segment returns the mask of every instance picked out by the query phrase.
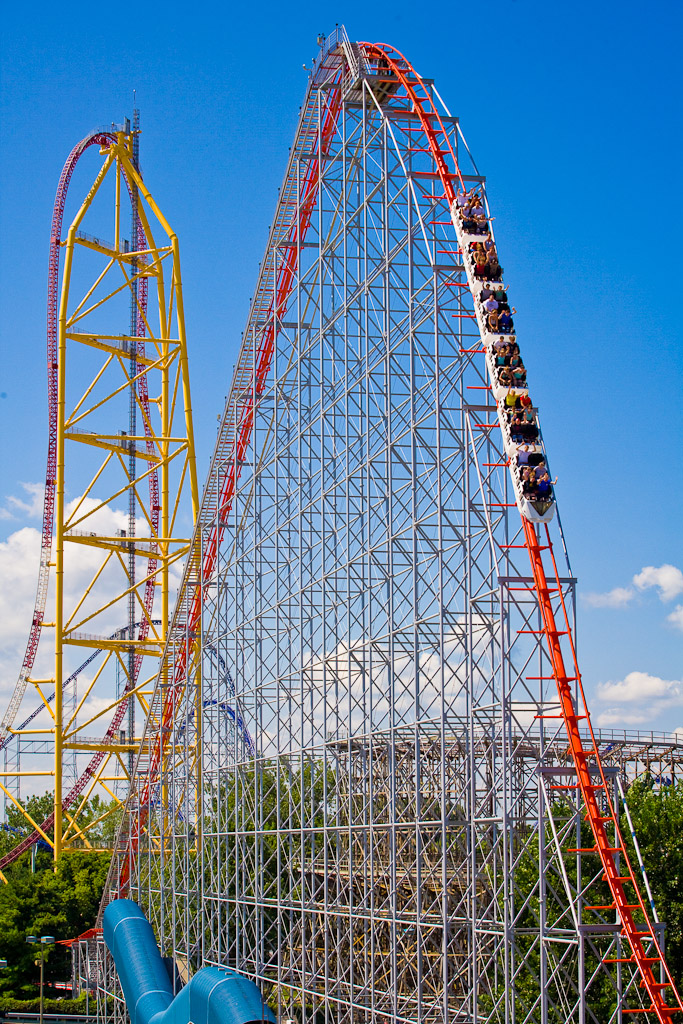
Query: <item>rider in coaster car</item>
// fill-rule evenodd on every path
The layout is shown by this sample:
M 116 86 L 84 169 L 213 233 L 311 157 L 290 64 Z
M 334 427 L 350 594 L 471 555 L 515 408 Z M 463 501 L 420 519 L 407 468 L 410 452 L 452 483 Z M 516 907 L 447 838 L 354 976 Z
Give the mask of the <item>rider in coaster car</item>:
M 523 486 L 523 493 L 529 498 L 535 498 L 537 493 L 537 484 L 536 475 L 534 470 L 530 470 L 529 475 Z
M 482 301 L 482 305 L 484 309 L 487 313 L 497 311 L 499 307 L 499 302 L 489 293 L 489 297 Z M 482 289 L 483 292 L 486 289 Z
M 539 498 L 549 498 L 552 494 L 552 488 L 557 482 L 557 477 L 551 483 L 547 469 L 540 474 L 540 478 L 538 480 L 537 487 Z
M 513 329 L 513 316 L 516 312 L 516 308 L 512 310 L 504 310 L 500 315 L 499 321 L 500 329 L 503 333 L 511 333 Z
M 522 420 L 518 413 L 512 417 L 510 424 L 510 431 L 513 442 L 522 442 L 525 440 Z
M 479 197 L 477 196 L 471 209 L 470 215 L 475 221 L 477 228 L 480 233 L 483 233 L 487 231 L 487 221 L 484 207 Z
M 506 408 L 509 410 L 514 410 L 517 406 L 517 397 L 516 393 L 512 387 L 510 387 L 504 399 Z
M 526 370 L 523 364 L 519 363 L 512 371 L 514 383 L 516 387 L 524 387 L 526 380 Z
M 488 264 L 485 252 L 478 250 L 475 254 L 475 276 L 479 278 L 487 278 L 489 271 L 489 264 Z
M 500 280 L 502 273 L 502 269 L 498 262 L 497 256 L 492 255 L 489 259 L 487 268 L 488 272 L 487 276 L 491 280 Z
M 474 188 L 470 192 L 466 191 L 458 193 L 456 200 L 456 206 L 460 213 L 463 220 L 469 216 L 474 196 Z

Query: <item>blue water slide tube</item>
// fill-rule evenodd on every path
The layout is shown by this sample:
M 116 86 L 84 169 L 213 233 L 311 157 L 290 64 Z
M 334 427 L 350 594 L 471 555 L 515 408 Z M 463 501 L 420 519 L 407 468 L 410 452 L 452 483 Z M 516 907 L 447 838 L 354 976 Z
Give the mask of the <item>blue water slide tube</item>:
M 140 908 L 131 900 L 119 899 L 111 902 L 104 911 L 103 920 L 104 939 L 114 961 L 132 1024 L 263 1024 L 276 1024 L 276 1017 L 265 1003 L 261 992 L 253 982 L 229 968 L 208 966 L 198 971 L 181 991 L 174 996 L 172 983 L 158 948 L 153 930 Z

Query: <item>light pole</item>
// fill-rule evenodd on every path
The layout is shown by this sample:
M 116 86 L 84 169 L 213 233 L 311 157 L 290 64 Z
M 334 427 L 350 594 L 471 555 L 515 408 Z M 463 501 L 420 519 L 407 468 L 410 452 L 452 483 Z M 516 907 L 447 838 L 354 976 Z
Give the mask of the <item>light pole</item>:
M 40 961 L 36 960 L 35 963 L 40 965 L 40 1009 L 39 1024 L 43 1024 L 44 1006 L 44 948 L 42 947 L 53 945 L 55 940 L 53 936 L 42 936 L 39 938 L 33 935 L 29 935 L 26 940 L 29 944 L 38 944 L 41 946 L 40 953 Z

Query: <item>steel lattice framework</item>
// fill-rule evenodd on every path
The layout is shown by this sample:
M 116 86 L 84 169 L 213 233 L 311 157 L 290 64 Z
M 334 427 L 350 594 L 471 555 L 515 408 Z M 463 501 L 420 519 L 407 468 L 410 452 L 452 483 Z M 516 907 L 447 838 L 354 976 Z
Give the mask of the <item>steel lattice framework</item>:
M 70 154 L 59 181 L 52 226 L 48 282 L 48 369 L 49 441 L 39 582 L 30 636 L 18 681 L 0 727 L 0 743 L 6 754 L 1 791 L 23 812 L 31 830 L 0 862 L 2 868 L 41 838 L 53 848 L 55 861 L 69 847 L 91 847 L 92 831 L 102 822 L 86 812 L 92 795 L 105 796 L 109 814 L 126 792 L 136 742 L 134 707 L 145 719 L 157 666 L 166 641 L 174 569 L 187 555 L 198 499 L 178 241 L 141 177 L 138 156 L 138 125 L 90 133 Z M 100 146 L 101 167 L 63 238 L 61 234 L 69 184 L 79 159 L 93 145 Z M 28 778 L 54 785 L 54 811 L 45 821 L 34 821 L 20 802 L 19 782 Z M 54 675 L 37 679 L 34 670 L 39 640 L 45 629 L 53 637 Z M 44 622 L 50 566 L 55 568 L 55 621 Z M 140 673 L 144 661 L 152 657 L 153 669 Z M 131 221 L 125 214 L 130 199 Z
M 520 516 L 502 404 L 496 398 L 468 238 L 453 201 L 470 188 L 485 202 L 485 185 L 459 128 L 433 87 L 392 47 L 350 43 L 340 28 L 322 46 L 311 76 L 219 435 L 105 897 L 127 893 L 144 907 L 182 979 L 204 963 L 228 964 L 256 978 L 283 1019 L 340 1021 L 621 1021 L 630 1010 L 661 1022 L 680 1004 L 664 963 L 660 930 L 643 903 L 618 827 L 622 795 L 616 769 L 600 759 L 574 657 L 574 584 L 557 515 L 544 526 Z M 104 957 L 102 991 L 116 994 L 110 964 Z

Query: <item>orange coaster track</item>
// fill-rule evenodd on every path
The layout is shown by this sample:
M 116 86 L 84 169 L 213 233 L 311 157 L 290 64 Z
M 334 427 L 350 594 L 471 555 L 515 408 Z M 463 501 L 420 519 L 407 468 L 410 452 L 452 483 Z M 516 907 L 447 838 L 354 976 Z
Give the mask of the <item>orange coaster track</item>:
M 524 538 L 533 573 L 533 581 L 571 753 L 595 846 L 583 852 L 598 853 L 630 953 L 622 960 L 636 966 L 652 1005 L 621 1013 L 653 1013 L 664 1023 L 683 1006 L 659 946 L 647 908 L 641 897 L 609 794 L 582 687 L 571 632 L 547 527 L 545 544 L 541 543 L 536 527 L 523 517 Z M 272 362 L 277 321 L 286 309 L 299 254 L 312 216 L 320 168 L 326 159 L 341 106 L 342 88 L 335 88 L 320 122 L 316 122 L 315 100 L 302 112 L 297 145 L 308 142 L 310 156 L 298 183 L 290 166 L 274 232 L 280 232 L 279 250 L 284 256 L 269 285 L 262 285 L 268 274 L 261 273 L 259 293 L 253 307 L 263 325 L 256 348 L 243 345 L 228 404 L 239 410 L 231 430 L 224 418 L 214 459 L 230 466 L 216 505 L 204 505 L 199 517 L 206 523 L 218 522 L 201 555 L 195 542 L 185 580 L 195 580 L 191 588 L 184 584 L 185 609 L 181 632 L 192 639 L 196 635 L 202 608 L 202 591 L 195 581 L 212 575 L 226 517 L 231 508 L 242 462 L 252 437 L 254 410 Z M 377 64 L 379 75 L 399 81 L 410 116 L 417 116 L 423 137 L 437 168 L 435 172 L 414 172 L 440 182 L 450 207 L 464 183 L 444 125 L 426 86 L 407 59 L 394 48 L 384 44 L 359 43 L 355 49 L 358 59 Z M 176 714 L 192 655 L 191 646 L 175 657 L 172 684 L 162 689 L 155 733 L 150 742 L 149 768 L 137 802 L 132 808 L 126 859 L 118 876 L 119 896 L 127 891 L 136 850 L 149 818 L 151 803 L 168 750 L 170 727 Z M 302 204 L 305 216 L 297 222 L 294 204 L 287 204 L 297 184 L 305 198 Z M 549 595 L 560 594 L 565 619 L 558 627 Z M 587 746 L 580 734 L 579 721 L 586 724 L 592 741 Z M 544 550 L 552 563 L 551 583 L 544 567 Z M 581 700 L 578 708 L 572 692 L 572 683 Z M 568 675 L 563 648 L 572 667 Z M 626 888 L 632 888 L 636 897 L 628 897 Z
M 654 1012 L 661 1022 L 669 1021 L 672 1015 L 683 1010 L 683 1005 L 656 939 L 654 929 L 637 883 L 620 830 L 618 819 L 611 802 L 581 682 L 575 650 L 547 526 L 545 548 L 551 555 L 555 584 L 549 584 L 543 562 L 543 548 L 533 524 L 523 517 L 524 535 L 559 697 L 561 710 L 582 796 L 595 841 L 594 850 L 600 857 L 631 955 L 626 959 L 636 963 L 652 1006 L 622 1013 Z M 366 55 L 371 59 L 384 61 L 400 81 L 420 121 L 426 142 L 432 153 L 449 207 L 455 201 L 457 181 L 464 188 L 454 153 L 448 141 L 439 114 L 418 74 L 399 51 L 383 44 L 361 44 Z M 551 592 L 559 594 L 564 614 L 564 621 L 558 629 L 550 597 Z M 567 675 L 562 650 L 563 636 L 568 647 L 574 675 Z M 579 723 L 582 719 L 588 727 L 593 742 L 586 748 L 580 734 Z M 572 681 L 577 685 L 583 707 L 578 711 L 570 688 Z M 630 902 L 625 890 L 626 885 L 633 888 L 638 902 Z M 599 781 L 595 782 L 590 766 L 599 770 Z M 664 997 L 667 990 L 676 1005 L 669 1005 Z M 616 843 L 608 837 L 608 824 L 617 838 Z M 635 922 L 634 912 L 642 916 L 643 922 Z M 658 982 L 656 973 L 664 976 L 666 980 Z M 598 794 L 603 797 L 604 803 L 599 803 Z

